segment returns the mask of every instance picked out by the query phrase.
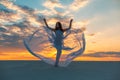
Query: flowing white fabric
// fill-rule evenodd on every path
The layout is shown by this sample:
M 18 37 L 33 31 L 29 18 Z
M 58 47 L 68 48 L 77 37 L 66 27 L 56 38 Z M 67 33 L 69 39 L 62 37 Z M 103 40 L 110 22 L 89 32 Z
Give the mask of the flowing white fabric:
M 58 30 L 55 32 L 52 31 L 46 27 L 41 28 L 43 29 L 37 30 L 31 35 L 24 39 L 24 44 L 27 50 L 33 55 L 37 57 L 41 60 L 49 64 L 53 65 L 55 64 L 57 49 L 61 50 L 63 52 L 60 52 L 61 56 L 60 55 L 60 60 L 58 66 L 64 67 L 68 66 L 68 64 L 72 62 L 73 58 L 74 60 L 75 58 L 83 53 L 85 49 L 85 39 L 84 34 L 81 29 L 69 30 L 65 32 L 64 33 L 59 30 Z

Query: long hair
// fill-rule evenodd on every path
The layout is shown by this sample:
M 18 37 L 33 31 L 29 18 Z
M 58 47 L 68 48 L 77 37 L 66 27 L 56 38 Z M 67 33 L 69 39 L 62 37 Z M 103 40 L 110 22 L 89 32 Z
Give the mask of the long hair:
M 62 26 L 63 25 L 59 22 L 56 22 L 55 30 L 59 30 L 63 31 Z

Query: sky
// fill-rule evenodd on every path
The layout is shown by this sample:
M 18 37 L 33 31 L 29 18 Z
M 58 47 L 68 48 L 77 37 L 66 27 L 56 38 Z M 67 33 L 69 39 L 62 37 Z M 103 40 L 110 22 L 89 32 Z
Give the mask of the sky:
M 73 18 L 73 24 L 72 29 L 79 28 L 84 28 L 84 30 L 86 41 L 86 49 L 84 53 L 79 57 L 74 60 L 83 61 L 120 61 L 120 33 L 120 8 L 120 1 L 118 0 L 0 0 L 0 60 L 38 60 L 38 59 L 30 54 L 25 48 L 22 41 L 25 37 L 30 35 L 31 34 L 37 29 L 44 25 L 41 16 L 45 17 L 47 19 L 50 26 L 54 27 L 55 23 L 58 21 L 62 22 L 63 26 L 66 28 L 71 18 L 72 20 Z

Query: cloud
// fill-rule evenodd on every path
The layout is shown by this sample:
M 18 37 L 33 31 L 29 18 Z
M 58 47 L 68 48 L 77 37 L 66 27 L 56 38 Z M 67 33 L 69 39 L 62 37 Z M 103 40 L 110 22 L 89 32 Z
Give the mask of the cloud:
M 88 36 L 93 36 L 97 34 L 94 33 L 90 33 L 92 34 L 88 34 Z
M 73 2 L 69 7 L 70 10 L 75 11 L 76 11 L 85 6 L 88 4 L 89 0 L 74 0 Z
M 84 54 L 81 56 L 90 57 L 120 57 L 120 52 L 96 52 L 94 53 Z
M 8 9 L 4 6 L 1 4 L 0 5 L 0 12 L 12 13 L 11 12 L 13 11 L 9 9 Z
M 18 5 L 17 5 L 12 2 L 5 0 L 6 1 L 2 0 L 0 3 L 6 7 L 6 8 L 14 11 L 14 13 L 8 14 L 7 15 L 5 11 L 2 15 L 4 15 L 3 18 L 0 18 L 4 21 L 6 21 L 6 23 L 19 21 L 24 19 L 28 19 L 27 20 L 30 24 L 35 25 L 33 24 L 34 22 L 37 26 L 42 24 L 37 20 L 37 16 L 38 15 L 34 14 L 35 10 L 26 6 Z
M 43 4 L 43 5 L 46 9 L 39 12 L 41 13 L 48 17 L 53 16 L 51 17 L 58 16 L 60 17 L 61 16 L 66 16 L 66 12 L 67 12 L 69 11 L 65 11 L 66 7 L 67 6 L 63 6 L 60 2 L 59 0 L 46 0 Z M 57 18 L 56 17 L 56 19 L 57 19 Z
M 0 27 L 0 32 L 5 32 L 7 30 L 4 28 Z
M 86 27 L 89 23 L 89 21 L 87 20 L 79 22 L 74 22 L 73 25 L 75 28 Z
M 42 5 L 51 10 L 53 10 L 57 7 L 60 8 L 64 8 L 64 6 L 58 1 L 60 0 L 48 0 Z

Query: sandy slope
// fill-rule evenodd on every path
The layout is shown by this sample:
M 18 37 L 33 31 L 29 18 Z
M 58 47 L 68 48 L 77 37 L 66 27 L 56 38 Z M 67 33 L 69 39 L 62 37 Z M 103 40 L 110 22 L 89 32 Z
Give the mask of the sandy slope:
M 72 62 L 68 67 L 64 68 L 59 67 L 57 68 L 54 67 L 44 63 L 40 61 L 0 61 L 0 80 L 120 80 L 120 62 Z

